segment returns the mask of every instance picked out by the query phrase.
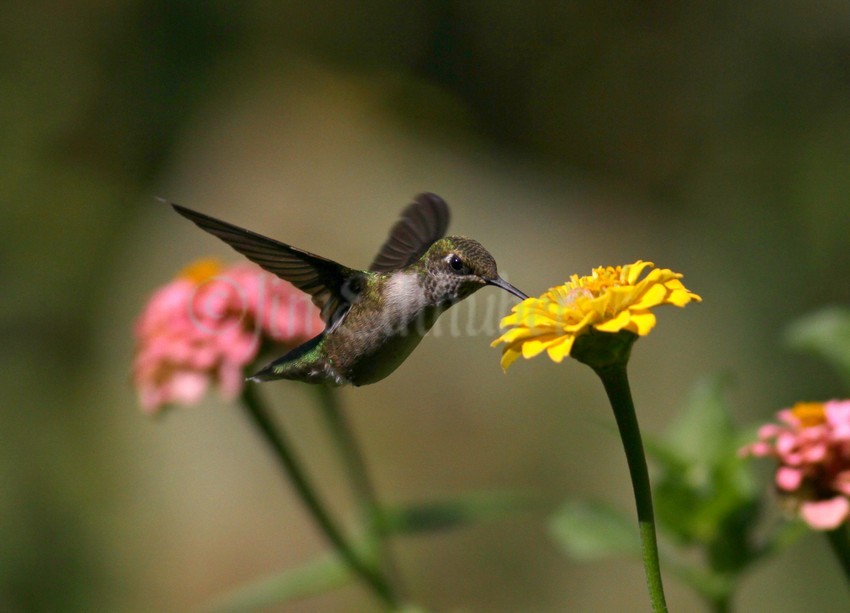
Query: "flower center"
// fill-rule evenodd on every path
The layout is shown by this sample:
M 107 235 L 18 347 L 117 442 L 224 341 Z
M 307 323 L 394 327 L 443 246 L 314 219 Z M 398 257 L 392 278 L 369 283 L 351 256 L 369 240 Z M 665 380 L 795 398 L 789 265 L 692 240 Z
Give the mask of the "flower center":
M 794 416 L 799 420 L 801 427 L 806 428 L 820 425 L 826 422 L 824 404 L 817 402 L 799 402 L 792 407 L 791 411 Z
M 594 269 L 592 277 L 587 277 L 584 286 L 588 289 L 595 295 L 599 295 L 609 288 L 623 285 L 622 274 L 622 267 L 618 266 L 614 267 L 602 267 Z
M 205 258 L 196 261 L 188 265 L 178 274 L 178 278 L 185 279 L 191 281 L 197 285 L 201 284 L 219 275 L 223 269 L 223 266 L 219 260 L 215 258 Z
M 577 299 L 581 297 L 585 297 L 591 300 L 594 296 L 592 291 L 583 287 L 575 288 L 568 291 L 558 291 L 555 301 L 560 307 L 569 307 L 573 306 Z

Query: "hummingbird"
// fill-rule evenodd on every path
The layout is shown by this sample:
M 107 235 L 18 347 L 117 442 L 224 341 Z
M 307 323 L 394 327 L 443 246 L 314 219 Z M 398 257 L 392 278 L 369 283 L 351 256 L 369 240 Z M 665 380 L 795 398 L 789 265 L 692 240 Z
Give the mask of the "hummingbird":
M 436 194 L 422 193 L 405 208 L 368 270 L 352 269 L 325 258 L 171 202 L 177 212 L 263 268 L 311 295 L 313 302 L 319 309 L 326 328 L 321 333 L 267 365 L 248 379 L 255 381 L 286 379 L 312 383 L 361 386 L 378 382 L 393 372 L 411 353 L 445 310 L 487 285 L 498 287 L 522 299 L 529 297 L 501 278 L 494 258 L 478 241 L 460 236 L 445 236 L 450 216 L 448 204 Z

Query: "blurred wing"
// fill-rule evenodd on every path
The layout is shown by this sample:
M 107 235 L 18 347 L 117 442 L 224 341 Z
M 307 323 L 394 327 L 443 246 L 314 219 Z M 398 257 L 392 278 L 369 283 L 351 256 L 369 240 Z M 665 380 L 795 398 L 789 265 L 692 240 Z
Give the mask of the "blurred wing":
M 291 283 L 299 289 L 310 294 L 313 302 L 321 311 L 321 316 L 330 330 L 335 328 L 341 321 L 351 304 L 351 279 L 357 273 L 332 261 L 176 204 L 170 203 L 175 210 L 205 231 L 218 237 L 244 256 L 264 269 Z
M 444 236 L 448 227 L 450 215 L 448 206 L 442 198 L 430 193 L 424 193 L 416 196 L 415 201 L 404 210 L 400 219 L 392 228 L 388 237 L 368 270 L 376 272 L 389 272 L 401 269 L 419 260 L 432 244 Z

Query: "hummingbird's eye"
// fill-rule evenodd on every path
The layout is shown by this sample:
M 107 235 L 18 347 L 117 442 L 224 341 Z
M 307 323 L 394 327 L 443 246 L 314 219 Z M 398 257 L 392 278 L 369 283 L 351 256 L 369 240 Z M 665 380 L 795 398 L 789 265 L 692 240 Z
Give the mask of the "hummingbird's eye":
M 460 272 L 464 270 L 465 266 L 462 260 L 455 254 L 453 254 L 448 257 L 448 262 L 450 267 L 456 272 Z

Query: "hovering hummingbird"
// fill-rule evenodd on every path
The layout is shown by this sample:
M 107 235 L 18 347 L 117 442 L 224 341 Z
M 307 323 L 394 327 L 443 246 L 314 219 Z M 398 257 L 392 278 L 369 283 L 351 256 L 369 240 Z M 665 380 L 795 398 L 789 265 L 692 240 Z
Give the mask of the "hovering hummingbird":
M 496 261 L 478 241 L 458 236 L 444 237 L 449 221 L 449 208 L 444 200 L 432 193 L 422 193 L 405 209 L 367 271 L 352 269 L 308 252 L 173 203 L 173 208 L 202 229 L 216 236 L 253 262 L 311 295 L 326 325 L 320 334 L 277 359 L 250 378 L 256 381 L 287 379 L 315 383 L 366 385 L 377 382 L 390 374 L 408 357 L 442 312 L 486 285 L 499 287 L 522 299 L 528 296 L 498 276 Z

